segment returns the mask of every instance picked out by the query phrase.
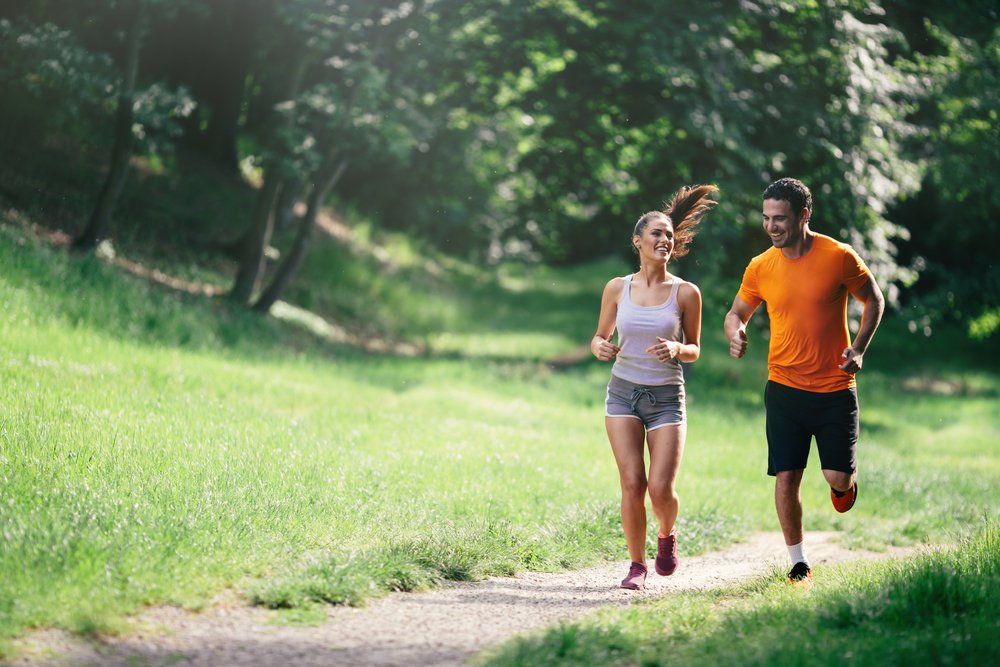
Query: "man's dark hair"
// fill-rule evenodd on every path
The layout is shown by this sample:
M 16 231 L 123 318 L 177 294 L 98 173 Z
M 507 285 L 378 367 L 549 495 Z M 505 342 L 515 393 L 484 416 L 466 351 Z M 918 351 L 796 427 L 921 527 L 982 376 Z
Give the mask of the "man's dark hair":
M 772 182 L 765 190 L 763 194 L 763 200 L 769 200 L 788 201 L 792 208 L 797 217 L 803 208 L 808 208 L 812 212 L 813 205 L 811 192 L 805 184 L 795 178 L 785 177 Z

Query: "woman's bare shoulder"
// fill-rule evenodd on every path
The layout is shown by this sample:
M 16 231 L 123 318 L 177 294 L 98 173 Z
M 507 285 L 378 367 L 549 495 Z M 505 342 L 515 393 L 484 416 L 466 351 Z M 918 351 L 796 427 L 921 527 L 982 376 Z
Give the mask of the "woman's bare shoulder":
M 699 287 L 694 283 L 680 279 L 681 283 L 678 288 L 678 299 L 681 301 L 700 300 L 701 294 Z
M 613 292 L 621 292 L 624 286 L 625 282 L 626 276 L 618 276 L 610 279 L 606 284 L 604 290 L 606 292 L 612 291 Z

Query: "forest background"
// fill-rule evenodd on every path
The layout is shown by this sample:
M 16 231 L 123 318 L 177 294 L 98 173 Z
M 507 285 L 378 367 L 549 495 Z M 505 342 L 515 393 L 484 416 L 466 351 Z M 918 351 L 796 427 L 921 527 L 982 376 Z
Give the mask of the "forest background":
M 862 624 L 842 635 L 842 609 L 883 608 L 884 587 L 823 607 L 844 647 L 869 639 L 873 665 L 904 644 L 926 665 L 995 655 L 996 514 L 1000 196 L 993 184 L 1000 159 L 1000 19 L 995 2 L 721 1 L 702 2 L 202 0 L 0 0 L 0 625 L 0 658 L 15 654 L 32 629 L 59 628 L 83 634 L 124 631 L 127 616 L 147 604 L 200 608 L 230 589 L 247 602 L 315 617 L 315 605 L 360 603 L 374 595 L 517 571 L 576 568 L 624 554 L 617 509 L 618 488 L 599 410 L 609 369 L 586 354 L 604 282 L 635 267 L 628 242 L 634 220 L 686 183 L 716 183 L 720 199 L 676 273 L 699 284 L 704 296 L 703 355 L 686 373 L 692 418 L 682 480 L 682 557 L 717 549 L 774 524 L 771 491 L 760 468 L 766 317 L 755 317 L 748 360 L 730 360 L 720 326 L 748 258 L 769 246 L 760 228 L 760 192 L 775 177 L 794 174 L 815 192 L 814 230 L 853 243 L 872 268 L 891 303 L 864 370 L 864 499 L 848 516 L 810 512 L 809 530 L 837 530 L 850 546 L 955 544 L 977 530 L 985 536 L 962 568 L 942 559 L 939 576 L 901 575 L 913 592 L 884 636 Z M 827 505 L 829 492 L 817 475 L 803 491 L 808 506 Z M 938 615 L 914 625 L 912 610 Z
M 215 287 L 240 303 L 266 312 L 280 299 L 303 305 L 329 320 L 361 331 L 372 323 L 361 305 L 316 302 L 300 279 L 324 205 L 379 229 L 406 232 L 419 247 L 491 266 L 506 261 L 572 265 L 626 252 L 629 224 L 683 184 L 713 182 L 721 187 L 720 204 L 683 273 L 709 291 L 706 303 L 726 303 L 748 257 L 767 246 L 759 230 L 759 193 L 773 178 L 793 174 L 812 186 L 815 197 L 814 229 L 856 245 L 914 331 L 930 336 L 939 323 L 959 323 L 974 337 L 989 337 L 1000 327 L 1000 280 L 992 253 L 1000 240 L 1000 197 L 992 178 L 1000 169 L 1000 19 L 995 2 L 825 1 L 587 2 L 565 0 L 491 2 L 440 0 L 357 2 L 318 0 L 81 0 L 70 3 L 8 0 L 0 4 L 0 192 L 21 211 L 45 211 L 80 253 L 119 248 L 134 257 L 170 251 L 195 276 L 221 262 L 228 284 Z M 336 265 L 312 272 L 336 283 Z

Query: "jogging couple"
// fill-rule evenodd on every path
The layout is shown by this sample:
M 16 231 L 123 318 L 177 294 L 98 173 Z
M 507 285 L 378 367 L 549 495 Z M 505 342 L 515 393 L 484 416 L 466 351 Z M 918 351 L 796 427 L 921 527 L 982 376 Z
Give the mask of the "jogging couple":
M 799 180 L 784 177 L 770 184 L 763 193 L 762 221 L 773 247 L 750 260 L 724 324 L 732 358 L 741 359 L 749 345 L 746 325 L 758 306 L 765 302 L 770 322 L 769 371 L 764 393 L 769 476 L 775 476 L 775 505 L 792 566 L 788 576 L 790 583 L 808 588 L 813 575 L 803 548 L 802 506 L 799 491 L 813 436 L 836 511 L 848 512 L 857 498 L 856 461 L 859 415 L 855 378 L 884 310 L 883 294 L 871 272 L 852 247 L 809 229 L 813 205 L 810 190 Z M 678 565 L 676 523 L 679 507 L 675 484 L 683 452 L 686 428 L 684 379 L 681 364 L 699 359 L 702 303 L 698 287 L 667 271 L 669 262 L 686 254 L 702 217 L 717 203 L 710 198 L 718 189 L 712 185 L 682 187 L 662 211 L 650 211 L 639 218 L 630 240 L 640 262 L 637 273 L 611 279 L 604 288 L 597 330 L 591 342 L 591 351 L 600 361 L 613 361 L 606 399 L 605 426 L 620 475 L 622 524 L 632 564 L 621 587 L 641 590 L 648 572 L 645 554 L 647 493 L 659 526 L 655 572 L 665 576 L 673 574 Z M 865 304 L 860 327 L 851 341 L 846 314 L 849 293 Z M 644 447 L 649 449 L 649 468 L 645 466 Z

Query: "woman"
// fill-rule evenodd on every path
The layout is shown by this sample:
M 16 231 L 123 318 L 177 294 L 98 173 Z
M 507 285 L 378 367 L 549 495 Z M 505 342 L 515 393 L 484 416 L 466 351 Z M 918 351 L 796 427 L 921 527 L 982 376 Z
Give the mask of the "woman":
M 606 429 L 619 471 L 622 492 L 621 513 L 624 532 L 632 564 L 621 586 L 628 589 L 642 589 L 647 573 L 645 550 L 647 520 L 645 498 L 647 490 L 659 528 L 655 570 L 662 576 L 672 575 L 677 566 L 675 521 L 680 507 L 674 485 L 683 452 L 686 430 L 684 379 L 680 362 L 693 363 L 700 356 L 701 296 L 698 287 L 668 272 L 669 260 L 685 255 L 702 216 L 717 203 L 708 197 L 718 189 L 712 185 L 681 187 L 664 210 L 645 213 L 636 223 L 631 243 L 641 262 L 637 273 L 611 279 L 604 288 L 597 331 L 591 341 L 591 351 L 601 362 L 614 360 L 606 400 Z M 644 440 L 651 454 L 648 475 L 644 463 Z M 617 328 L 618 344 L 611 342 Z

